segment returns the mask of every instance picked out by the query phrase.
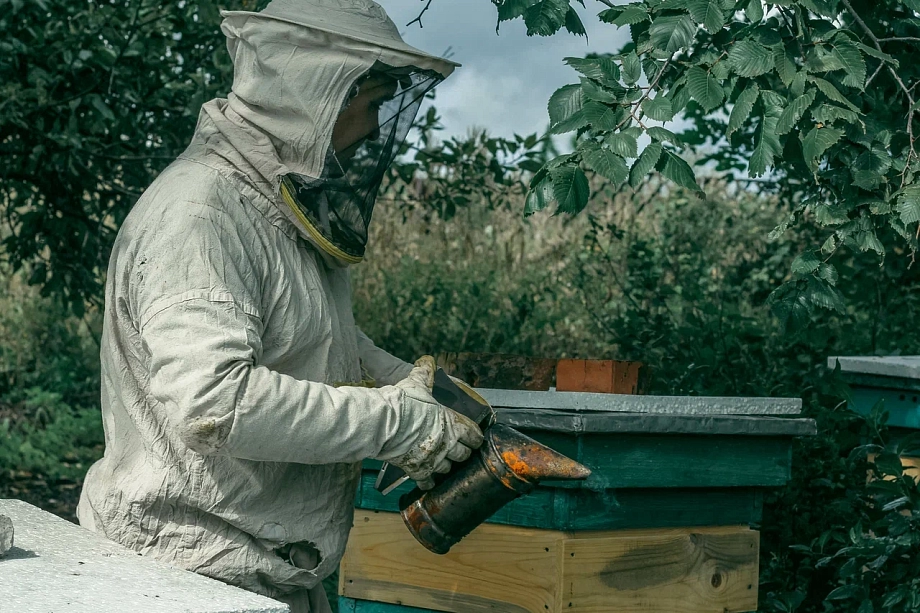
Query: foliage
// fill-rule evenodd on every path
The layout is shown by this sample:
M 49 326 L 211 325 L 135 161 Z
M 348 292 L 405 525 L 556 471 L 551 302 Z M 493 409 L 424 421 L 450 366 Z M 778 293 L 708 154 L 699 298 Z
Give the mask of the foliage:
M 579 75 L 580 83 L 560 88 L 549 101 L 550 134 L 577 133 L 576 151 L 553 159 L 533 177 L 526 214 L 556 202 L 559 212 L 578 213 L 589 203 L 584 171 L 588 170 L 618 185 L 636 187 L 653 171 L 687 190 L 700 190 L 686 153 L 723 171 L 767 178 L 762 188 L 777 193 L 788 210 L 773 235 L 804 219 L 825 230 L 815 242 L 804 245 L 787 282 L 770 296 L 779 318 L 801 326 L 820 308 L 842 312 L 845 307 L 832 257 L 846 250 L 914 258 L 920 234 L 920 188 L 913 180 L 919 168 L 914 119 L 920 107 L 913 88 L 920 79 L 920 68 L 912 57 L 920 40 L 920 5 L 914 0 L 877 2 L 836 0 L 647 0 L 620 5 L 603 0 L 599 20 L 610 27 L 629 27 L 632 41 L 615 53 L 565 60 Z M 494 0 L 500 22 L 522 17 L 530 35 L 550 35 L 564 28 L 575 34 L 585 33 L 569 0 Z M 679 135 L 661 126 L 680 117 L 690 125 Z M 642 150 L 636 145 L 643 137 L 651 142 Z
M 0 421 L 0 439 L 4 440 L 0 448 L 0 465 L 6 473 L 6 479 L 12 474 L 40 474 L 53 480 L 81 481 L 90 465 L 101 456 L 103 441 L 101 416 L 97 407 L 75 409 L 63 402 L 59 394 L 46 392 L 39 388 L 25 389 L 25 397 L 12 415 L 8 415 Z
M 103 432 L 98 406 L 99 384 L 98 348 L 98 320 L 95 312 L 87 313 L 84 319 L 77 319 L 56 300 L 40 297 L 36 289 L 25 284 L 18 275 L 12 275 L 6 267 L 0 266 L 0 391 L 0 496 L 14 496 L 48 504 L 48 498 L 39 499 L 28 484 L 35 479 L 43 480 L 42 490 L 53 485 L 60 492 L 52 497 L 74 496 L 88 466 L 102 454 Z
M 42 284 L 46 291 L 65 297 L 79 314 L 87 301 L 99 301 L 101 278 L 116 231 L 139 194 L 187 144 L 202 102 L 229 90 L 231 66 L 218 25 L 220 17 L 211 0 L 160 3 L 152 0 L 123 0 L 119 2 L 48 0 L 0 0 L 0 191 L 0 204 L 6 226 L 0 233 L 5 256 L 16 269 L 28 264 L 32 282 Z M 226 2 L 228 8 L 255 8 L 255 0 Z
M 843 448 L 852 450 L 848 455 L 808 456 L 802 467 L 831 469 L 826 476 L 810 480 L 820 499 L 830 499 L 825 511 L 833 519 L 820 521 L 821 529 L 809 540 L 794 544 L 787 550 L 785 564 L 772 564 L 769 570 L 778 584 L 797 585 L 795 590 L 770 592 L 763 608 L 776 612 L 808 611 L 878 613 L 913 612 L 920 610 L 920 583 L 918 577 L 920 558 L 920 473 L 915 469 L 904 470 L 900 456 L 916 458 L 920 453 L 917 434 L 906 438 L 891 436 L 885 427 L 886 413 L 881 401 L 866 420 L 857 420 L 851 416 L 838 416 L 836 424 L 860 422 L 863 439 L 872 442 Z M 826 449 L 832 447 L 839 432 L 819 442 Z M 791 492 L 781 499 L 788 504 Z M 800 492 L 801 499 L 813 494 Z M 789 563 L 791 557 L 795 562 L 794 569 Z
M 463 137 L 456 136 L 446 139 L 439 139 L 438 134 L 443 128 L 435 106 L 430 106 L 414 125 L 419 137 L 406 143 L 402 152 L 390 169 L 387 189 L 376 199 L 381 206 L 394 204 L 413 207 L 421 202 L 430 214 L 449 221 L 459 212 L 484 203 L 488 209 L 503 208 L 522 200 L 527 191 L 527 177 L 540 168 L 554 151 L 551 141 L 538 138 L 536 134 L 508 138 L 494 137 L 479 129 Z
M 805 414 L 818 420 L 819 434 L 796 443 L 791 486 L 768 494 L 762 531 L 761 611 L 809 613 L 856 610 L 860 603 L 827 599 L 836 588 L 860 578 L 840 569 L 859 551 L 844 551 L 838 537 L 870 526 L 877 536 L 896 519 L 891 512 L 871 514 L 874 489 L 866 488 L 866 463 L 855 450 L 866 440 L 875 441 L 875 427 L 844 408 L 845 386 L 824 366 L 829 355 L 920 351 L 920 333 L 914 324 L 920 313 L 920 271 L 890 258 L 880 270 L 874 256 L 857 252 L 841 253 L 838 268 L 850 281 L 843 289 L 847 310 L 814 320 L 801 331 L 784 335 L 763 301 L 784 280 L 788 260 L 816 237 L 817 229 L 801 225 L 770 242 L 765 232 L 781 204 L 772 198 L 715 182 L 705 183 L 706 199 L 654 182 L 633 199 L 596 178 L 591 188 L 599 197 L 589 216 L 534 216 L 527 225 L 513 223 L 521 203 L 490 209 L 482 205 L 459 212 L 450 223 L 434 218 L 419 224 L 428 212 L 423 201 L 411 208 L 381 207 L 374 221 L 368 260 L 355 270 L 355 308 L 361 327 L 380 344 L 406 359 L 443 351 L 507 352 L 541 356 L 608 357 L 641 360 L 652 368 L 651 392 L 669 394 L 779 396 L 803 397 Z M 914 560 L 894 556 L 874 578 L 872 597 L 877 611 Z M 838 555 L 819 566 L 821 558 Z

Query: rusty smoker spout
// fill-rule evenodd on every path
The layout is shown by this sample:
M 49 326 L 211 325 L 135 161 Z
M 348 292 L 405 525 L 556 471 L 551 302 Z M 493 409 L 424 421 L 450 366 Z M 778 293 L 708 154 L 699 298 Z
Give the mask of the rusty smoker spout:
M 507 503 L 522 495 L 529 493 L 542 480 L 575 480 L 587 478 L 592 472 L 586 467 L 505 425 L 497 424 L 487 430 L 484 443 L 469 460 L 459 465 L 442 481 L 431 490 L 424 492 L 416 489 L 400 498 L 401 515 L 413 536 L 424 546 L 435 553 L 443 554 Z

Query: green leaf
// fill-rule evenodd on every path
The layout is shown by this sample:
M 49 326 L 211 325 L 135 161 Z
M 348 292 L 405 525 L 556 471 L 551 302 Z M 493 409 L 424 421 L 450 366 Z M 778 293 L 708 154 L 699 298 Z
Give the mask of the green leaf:
M 793 129 L 814 101 L 816 94 L 816 89 L 809 89 L 806 93 L 793 100 L 783 111 L 779 118 L 776 127 L 776 133 L 779 135 L 785 135 Z
M 767 301 L 774 315 L 786 326 L 793 329 L 800 329 L 810 322 L 814 307 L 809 298 L 806 291 L 808 285 L 806 280 L 799 280 L 791 282 L 784 283 L 771 293 Z
M 557 124 L 570 118 L 584 106 L 584 98 L 583 91 L 580 85 L 567 85 L 558 89 L 551 97 L 548 104 L 548 111 L 551 124 Z
M 899 62 L 890 55 L 870 46 L 857 42 L 856 45 L 861 51 L 873 57 L 889 64 L 895 69 L 899 68 Z
M 844 69 L 845 65 L 839 56 L 835 53 L 833 49 L 829 49 L 822 45 L 816 45 L 807 52 L 805 66 L 808 71 L 813 73 L 822 72 L 830 72 Z
M 836 18 L 837 14 L 833 7 L 825 0 L 797 0 L 800 4 L 812 12 L 827 18 Z
M 605 142 L 610 148 L 614 152 L 618 155 L 625 158 L 635 158 L 638 154 L 638 137 L 642 132 L 641 128 L 633 127 L 612 134 L 606 138 Z
M 563 61 L 568 65 L 587 77 L 601 82 L 607 84 L 612 84 L 619 85 L 620 73 L 618 65 L 609 57 L 580 58 L 574 57 L 566 57 Z
M 612 108 L 608 106 L 594 101 L 591 101 L 586 103 L 580 112 L 586 123 L 594 129 L 603 131 L 614 129 L 624 116 L 625 112 L 622 108 Z
M 856 241 L 857 245 L 862 252 L 865 252 L 871 250 L 880 255 L 884 255 L 885 251 L 884 246 L 878 238 L 877 234 L 874 228 L 873 228 L 856 233 Z
M 864 57 L 857 46 L 846 39 L 836 41 L 833 45 L 833 53 L 840 61 L 847 74 L 843 81 L 845 85 L 858 88 L 863 90 L 867 74 L 867 69 Z
M 774 50 L 774 64 L 778 75 L 780 79 L 787 87 L 791 85 L 797 71 L 795 63 L 792 54 L 782 46 L 777 46 Z
M 524 216 L 529 216 L 544 209 L 555 197 L 553 193 L 553 183 L 548 179 L 544 179 L 537 185 L 531 187 L 525 201 Z
M 622 74 L 624 82 L 629 85 L 635 84 L 641 77 L 641 62 L 637 55 L 633 50 L 622 57 Z
M 899 215 L 901 221 L 905 224 L 909 224 L 920 223 L 920 185 L 910 185 L 902 190 L 898 197 L 898 201 L 895 210 Z
M 523 17 L 527 28 L 527 35 L 549 36 L 560 30 L 566 22 L 566 18 L 569 8 L 569 0 L 543 0 L 525 9 Z
M 663 176 L 680 186 L 702 194 L 702 190 L 696 181 L 693 171 L 687 162 L 673 152 L 667 150 L 663 150 L 663 156 L 658 162 L 656 166 Z
M 863 589 L 860 585 L 849 585 L 841 586 L 833 590 L 826 596 L 825 600 L 839 600 L 850 599 L 860 595 L 863 593 Z
M 764 91 L 761 94 L 764 110 L 755 135 L 756 141 L 755 148 L 751 156 L 749 164 L 749 174 L 755 177 L 765 174 L 767 169 L 773 166 L 773 160 L 782 150 L 776 131 L 776 127 L 779 116 L 782 112 L 782 108 L 775 103 L 779 101 L 772 99 L 775 97 L 779 98 L 774 92 Z
M 647 129 L 647 133 L 654 141 L 661 142 L 668 142 L 678 147 L 683 147 L 684 145 L 683 141 L 674 133 L 662 127 L 652 126 Z
M 732 48 L 728 56 L 729 65 L 736 74 L 745 77 L 753 77 L 761 75 L 773 69 L 774 65 L 774 58 L 771 50 L 750 39 L 737 42 Z
M 854 112 L 859 112 L 859 108 L 854 105 L 844 96 L 839 91 L 836 87 L 826 80 L 813 76 L 809 76 L 809 81 L 813 82 L 823 94 L 833 101 L 842 104 Z
M 570 6 L 566 14 L 565 23 L 565 28 L 569 33 L 580 36 L 586 36 L 586 30 L 584 25 L 575 9 Z
M 738 97 L 732 109 L 729 119 L 728 127 L 726 133 L 727 137 L 739 129 L 749 117 L 752 111 L 754 105 L 759 96 L 760 90 L 759 86 L 755 83 L 751 83 Z
M 671 110 L 674 115 L 682 111 L 690 100 L 690 91 L 683 85 L 675 85 L 667 94 L 667 99 L 671 101 Z
M 590 193 L 589 183 L 583 171 L 577 165 L 567 164 L 553 169 L 549 172 L 553 185 L 553 192 L 558 204 L 557 212 L 562 213 L 578 214 L 587 204 Z
M 626 92 L 620 87 L 618 91 L 606 88 L 589 79 L 583 77 L 581 85 L 585 97 L 589 100 L 603 103 L 612 104 L 618 101 L 618 96 Z
M 800 71 L 795 74 L 789 86 L 789 90 L 792 95 L 797 97 L 803 95 L 805 90 L 806 85 L 808 82 L 807 78 L 808 76 L 805 71 Z
M 830 124 L 837 120 L 843 120 L 849 123 L 855 123 L 860 122 L 859 115 L 851 110 L 825 103 L 823 103 L 812 109 L 812 119 L 817 123 L 821 123 Z
M 116 118 L 110 107 L 105 102 L 101 96 L 97 94 L 92 94 L 87 97 L 91 104 L 100 114 L 106 121 L 113 122 L 117 119 Z
M 764 15 L 763 6 L 760 0 L 751 0 L 745 5 L 744 10 L 745 14 L 752 23 L 758 23 L 763 19 Z
M 626 181 L 629 174 L 629 170 L 624 159 L 607 148 L 601 147 L 594 147 L 584 150 L 582 154 L 584 162 L 593 170 L 613 183 L 619 185 Z
M 845 311 L 845 302 L 842 295 L 838 289 L 825 279 L 813 276 L 808 279 L 806 296 L 810 303 L 825 309 L 840 312 Z
M 655 47 L 669 53 L 673 53 L 688 46 L 695 36 L 697 28 L 693 23 L 689 15 L 666 15 L 655 18 L 649 29 L 650 40 Z
M 527 8 L 535 3 L 535 0 L 504 0 L 496 5 L 498 16 L 498 21 L 500 22 L 512 20 L 523 16 Z
M 651 143 L 641 152 L 638 158 L 633 164 L 630 170 L 629 179 L 629 183 L 633 188 L 637 187 L 656 165 L 663 151 L 663 146 L 659 143 Z
M 626 7 L 610 22 L 619 27 L 627 25 L 633 25 L 650 20 L 648 10 L 638 5 L 631 5 Z
M 707 113 L 721 104 L 724 98 L 724 92 L 716 79 L 698 66 L 693 66 L 686 72 L 687 86 L 691 95 L 703 108 Z
M 791 268 L 792 272 L 797 274 L 808 275 L 816 272 L 823 262 L 813 253 L 806 253 L 797 257 L 793 262 Z
M 646 116 L 653 120 L 660 121 L 669 121 L 673 119 L 674 113 L 672 109 L 671 101 L 666 97 L 660 94 L 655 99 L 646 99 L 642 104 L 642 109 Z
M 722 29 L 725 24 L 725 16 L 721 8 L 719 0 L 688 0 L 687 7 L 691 16 L 696 22 L 703 25 L 711 33 L 715 33 Z
M 844 134 L 843 130 L 830 127 L 815 127 L 804 136 L 802 138 L 802 143 L 803 155 L 806 161 L 813 170 L 816 170 L 820 160 L 824 153 L 840 139 Z

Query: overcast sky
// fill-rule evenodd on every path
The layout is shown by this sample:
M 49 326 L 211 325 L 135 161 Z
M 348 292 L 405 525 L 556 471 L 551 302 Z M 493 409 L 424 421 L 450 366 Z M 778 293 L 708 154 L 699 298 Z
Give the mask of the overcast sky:
M 582 56 L 590 51 L 616 51 L 628 38 L 628 33 L 598 22 L 596 15 L 603 7 L 599 2 L 588 0 L 586 10 L 578 7 L 588 32 L 588 41 L 563 31 L 551 37 L 527 37 L 522 20 L 503 23 L 498 36 L 495 31 L 496 8 L 489 0 L 433 0 L 423 19 L 424 27 L 405 25 L 418 15 L 427 0 L 378 0 L 398 26 L 406 42 L 432 54 L 448 55 L 463 66 L 438 88 L 436 103 L 448 134 L 465 133 L 469 127 L 485 127 L 490 133 L 506 136 L 516 133 L 524 135 L 545 130 L 548 121 L 546 103 L 557 87 L 577 81 L 577 73 L 561 61 L 566 56 Z

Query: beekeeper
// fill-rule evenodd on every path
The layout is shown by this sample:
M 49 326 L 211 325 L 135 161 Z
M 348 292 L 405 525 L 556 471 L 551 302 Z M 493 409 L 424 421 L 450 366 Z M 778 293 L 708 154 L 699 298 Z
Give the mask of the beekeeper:
M 406 45 L 381 7 L 370 0 L 273 0 L 263 12 L 224 12 L 222 27 L 235 68 L 232 94 L 204 104 L 191 145 L 147 190 L 121 226 L 108 269 L 101 355 L 106 454 L 88 473 L 78 509 L 80 524 L 143 554 L 290 603 L 294 612 L 330 610 L 320 582 L 338 567 L 353 519 L 353 502 L 362 458 L 377 458 L 400 466 L 423 487 L 482 443 L 475 423 L 435 402 L 430 393 L 433 360 L 420 360 L 416 369 L 376 347 L 354 324 L 348 267 L 363 258 L 375 197 L 384 173 L 403 142 L 425 94 L 451 73 L 456 66 Z

